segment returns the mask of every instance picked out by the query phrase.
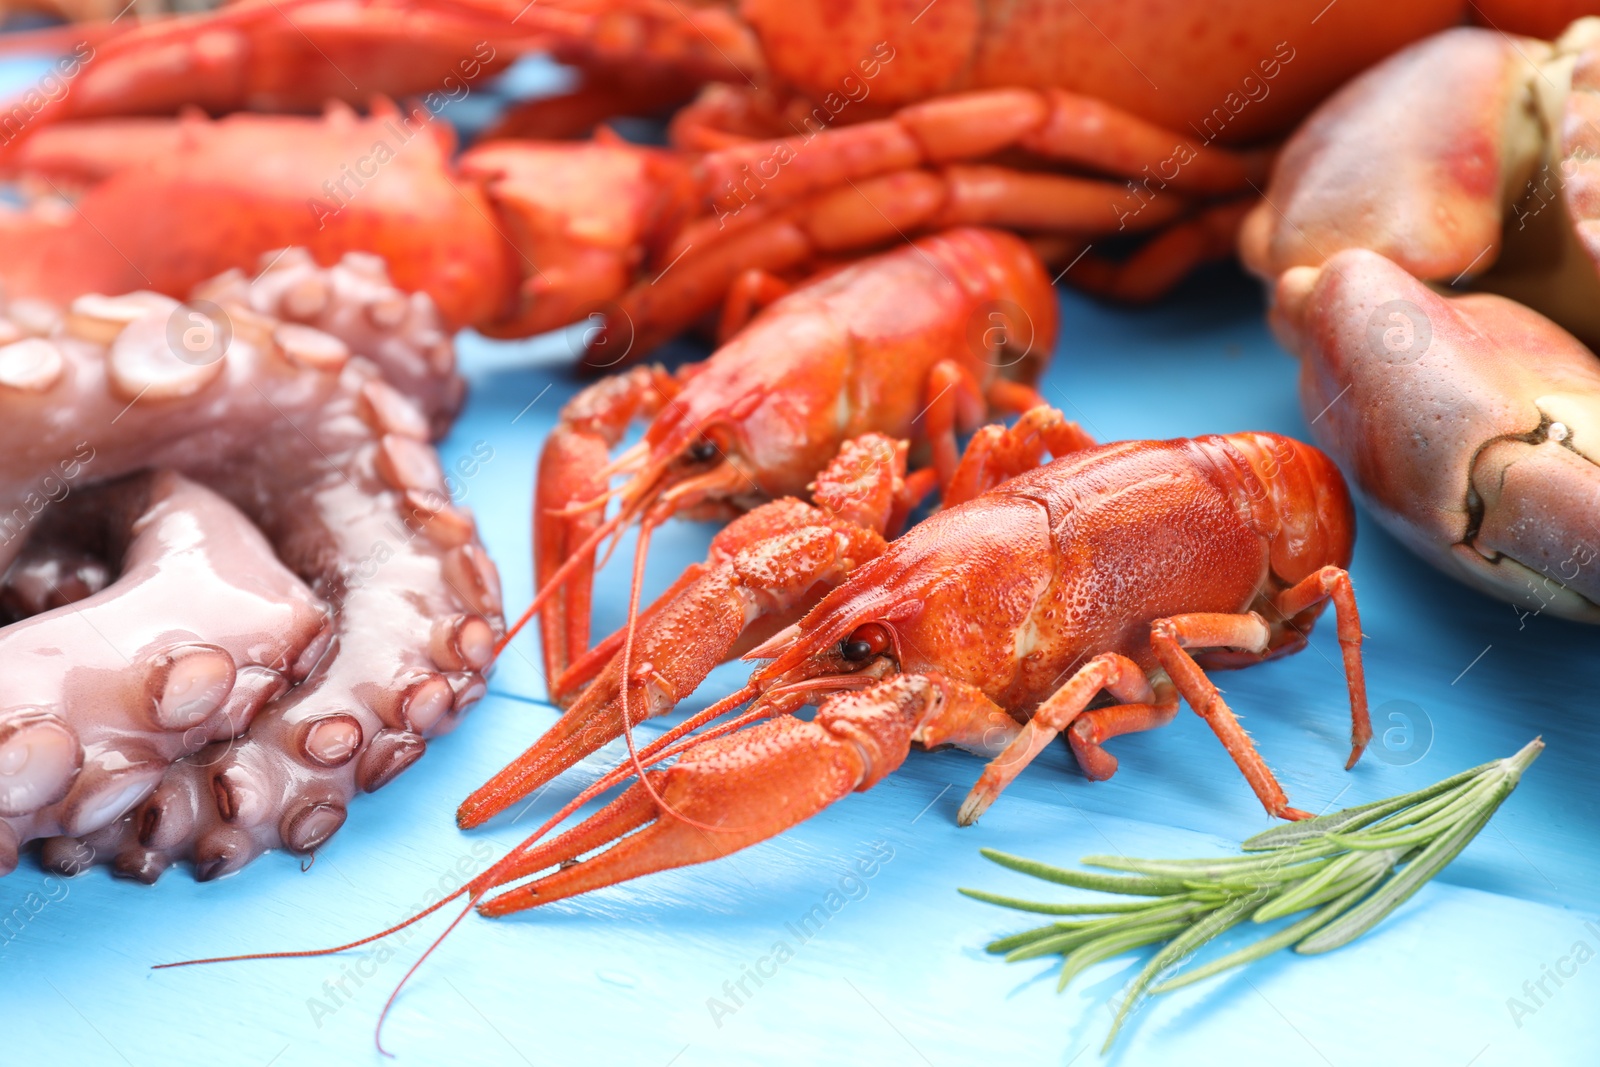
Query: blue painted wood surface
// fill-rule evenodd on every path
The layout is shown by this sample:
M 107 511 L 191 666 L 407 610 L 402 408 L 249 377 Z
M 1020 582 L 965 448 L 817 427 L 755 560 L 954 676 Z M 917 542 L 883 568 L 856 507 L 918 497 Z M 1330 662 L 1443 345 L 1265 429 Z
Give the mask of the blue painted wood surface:
M 1063 745 L 1044 754 L 974 829 L 957 829 L 953 814 L 981 764 L 963 753 L 915 754 L 898 774 L 791 832 L 723 862 L 669 873 L 505 921 L 468 919 L 400 996 L 385 1036 L 403 1063 L 450 1064 L 1020 1063 L 1095 1063 L 1109 1017 L 1105 1005 L 1137 965 L 1125 959 L 1099 965 L 1058 997 L 1052 960 L 1008 966 L 980 951 L 987 939 L 1032 925 L 1025 917 L 958 897 L 958 884 L 1035 895 L 1051 889 L 982 861 L 980 845 L 1064 863 L 1091 852 L 1163 857 L 1222 854 L 1268 821 L 1204 723 L 1185 711 L 1169 728 L 1112 742 L 1122 768 L 1109 783 L 1084 780 Z M 1278 957 L 1153 1002 L 1130 1023 L 1111 1063 L 1508 1065 L 1593 1062 L 1600 1039 L 1600 963 L 1575 959 L 1600 950 L 1600 811 L 1596 783 L 1596 632 L 1548 617 L 1523 618 L 1421 566 L 1364 516 L 1354 566 L 1379 743 L 1355 772 L 1345 773 L 1346 697 L 1331 625 L 1319 628 L 1305 653 L 1220 679 L 1295 803 L 1316 811 L 1409 790 L 1544 736 L 1550 747 L 1491 826 L 1456 863 L 1367 938 L 1322 958 Z M 388 991 L 443 921 L 344 957 L 150 972 L 150 963 L 208 954 L 310 947 L 345 940 L 396 920 L 485 866 L 619 756 L 608 748 L 510 818 L 468 835 L 454 829 L 455 803 L 551 724 L 531 638 L 521 640 L 466 723 L 379 795 L 361 798 L 310 870 L 276 853 L 221 882 L 199 885 L 175 869 L 151 889 L 113 880 L 103 868 L 70 882 L 43 875 L 32 861 L 0 882 L 0 916 L 26 914 L 0 941 L 0 1064 L 378 1064 L 371 1027 Z M 1221 271 L 1155 311 L 1112 310 L 1065 292 L 1063 341 L 1047 380 L 1050 397 L 1104 440 L 1260 428 L 1305 436 L 1291 361 L 1268 336 L 1254 284 Z M 576 389 L 566 337 L 494 346 L 469 335 L 460 344 L 473 387 L 468 410 L 444 446 L 447 464 L 488 447 L 493 457 L 460 485 L 502 570 L 508 603 L 518 609 L 530 597 L 529 510 L 532 461 L 563 400 Z M 648 593 L 702 554 L 711 530 L 679 522 L 657 534 Z M 599 582 L 598 626 L 622 620 L 626 573 L 614 564 Z M 690 707 L 731 690 L 740 673 L 720 668 Z M 1543 980 L 1550 995 L 1531 999 L 1523 984 Z

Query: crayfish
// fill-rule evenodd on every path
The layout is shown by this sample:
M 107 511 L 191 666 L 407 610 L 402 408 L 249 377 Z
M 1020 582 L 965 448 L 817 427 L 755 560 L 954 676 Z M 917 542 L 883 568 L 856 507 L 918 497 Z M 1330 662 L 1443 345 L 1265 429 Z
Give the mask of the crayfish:
M 784 501 L 767 507 L 801 521 L 752 524 L 740 545 L 719 544 L 700 578 L 674 587 L 641 615 L 635 605 L 606 672 L 560 725 L 463 806 L 463 822 L 480 822 L 569 766 L 573 737 L 588 751 L 618 735 L 627 735 L 633 760 L 601 780 L 562 813 L 637 770 L 641 778 L 589 819 L 549 842 L 523 844 L 471 887 L 474 895 L 555 866 L 560 869 L 481 904 L 483 913 L 498 916 L 669 868 L 711 860 L 772 836 L 895 771 L 915 743 L 926 748 L 952 745 L 992 757 L 958 813 L 963 825 L 975 821 L 1047 743 L 1064 734 L 1088 777 L 1104 780 L 1118 765 L 1105 741 L 1170 722 L 1182 697 L 1212 727 L 1269 814 L 1293 820 L 1307 816 L 1290 802 L 1206 672 L 1245 666 L 1298 651 L 1326 602 L 1333 601 L 1350 694 L 1352 767 L 1370 739 L 1357 607 L 1346 570 L 1354 541 L 1353 510 L 1341 476 L 1325 454 L 1268 432 L 1091 446 L 1080 427 L 1042 406 L 1009 430 L 990 426 L 974 437 L 937 513 L 885 547 L 878 536 L 895 496 L 903 452 L 876 435 L 851 442 L 818 484 L 818 507 Z M 790 589 L 838 574 L 846 558 L 856 564 L 804 617 L 749 650 L 745 659 L 764 660 L 745 686 L 641 749 L 632 747 L 631 724 L 668 710 L 683 696 L 683 675 L 697 679 L 750 633 L 768 630 L 767 600 L 728 593 L 754 575 L 790 575 Z M 697 737 L 691 732 L 753 698 L 750 708 Z M 877 500 L 877 508 L 847 512 L 841 501 Z M 811 722 L 791 714 L 809 703 L 819 707 Z M 667 769 L 646 769 L 672 755 L 680 758 Z M 594 858 L 571 862 L 616 840 Z
M 863 260 L 799 288 L 771 304 L 707 360 L 672 373 L 644 366 L 600 381 L 574 397 L 545 443 L 540 462 L 534 516 L 538 594 L 522 620 L 540 612 L 545 666 L 553 700 L 565 702 L 604 665 L 616 645 L 588 650 L 590 601 L 595 545 L 635 521 L 647 532 L 675 514 L 726 520 L 765 502 L 802 493 L 848 440 L 870 431 L 915 439 L 932 464 L 899 487 L 877 525 L 879 534 L 898 530 L 911 508 L 938 483 L 950 483 L 959 457 L 954 434 L 974 430 L 989 410 L 1018 413 L 1041 402 L 1032 385 L 1055 342 L 1057 304 L 1042 266 L 1023 242 L 1002 232 L 965 227 Z M 650 418 L 642 441 L 614 459 L 607 452 L 639 418 Z M 793 590 L 792 612 L 809 606 L 804 586 Z M 743 526 L 719 536 L 719 544 L 741 542 Z M 614 497 L 620 505 L 608 519 L 600 515 Z M 607 489 L 613 475 L 628 476 L 622 487 Z M 743 523 L 763 530 L 765 520 L 752 516 Z

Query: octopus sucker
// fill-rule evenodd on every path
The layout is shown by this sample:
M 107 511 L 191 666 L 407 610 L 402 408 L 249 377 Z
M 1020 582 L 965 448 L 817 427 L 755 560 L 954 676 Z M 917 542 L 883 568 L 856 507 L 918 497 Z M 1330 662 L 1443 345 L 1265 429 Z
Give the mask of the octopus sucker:
M 272 847 L 310 854 L 342 826 L 355 793 L 375 791 L 407 767 L 485 691 L 484 676 L 504 628 L 497 571 L 479 543 L 471 513 L 452 503 L 431 439 L 448 425 L 463 396 L 452 349 L 427 298 L 399 293 L 373 257 L 351 255 L 330 268 L 290 249 L 267 257 L 255 280 L 234 272 L 203 284 L 186 304 L 148 293 L 80 298 L 60 313 L 18 300 L 0 319 L 0 443 L 19 459 L 0 478 L 0 610 L 14 621 L 0 632 L 0 872 L 10 871 L 27 842 L 42 838 L 40 862 L 65 874 L 108 862 L 117 875 L 148 882 L 184 859 L 201 880 L 231 873 Z
M 242 307 L 281 320 L 278 339 L 292 356 L 310 365 L 338 360 L 337 351 L 330 353 L 323 342 L 330 336 L 379 365 L 384 379 L 373 388 L 410 398 L 410 405 L 386 404 L 384 413 L 395 419 L 409 420 L 405 429 L 413 431 L 419 410 L 428 436 L 442 436 L 456 416 L 465 394 L 465 381 L 455 373 L 454 346 L 432 301 L 424 293 L 405 293 L 390 284 L 382 258 L 364 253 L 347 253 L 333 268 L 320 267 L 304 248 L 289 248 L 261 256 L 261 271 L 254 278 L 234 269 L 198 286 L 192 299 L 234 308 Z

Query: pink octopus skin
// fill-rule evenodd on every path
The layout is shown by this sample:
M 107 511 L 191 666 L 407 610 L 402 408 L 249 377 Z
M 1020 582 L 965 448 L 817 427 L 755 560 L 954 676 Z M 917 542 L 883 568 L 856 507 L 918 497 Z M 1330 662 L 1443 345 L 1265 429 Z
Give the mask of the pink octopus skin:
M 188 307 L 148 294 L 80 299 L 60 318 L 18 301 L 5 321 L 28 349 L 0 348 L 0 446 L 28 458 L 0 475 L 0 500 L 27 502 L 42 471 L 53 471 L 86 440 L 92 451 L 74 486 L 149 467 L 170 468 L 227 497 L 265 536 L 280 562 L 303 582 L 311 602 L 327 604 L 331 623 L 296 650 L 291 686 L 265 703 L 241 737 L 219 726 L 217 741 L 173 763 L 127 814 L 97 829 L 66 822 L 41 847 L 44 866 L 70 874 L 107 861 L 118 874 L 152 882 L 173 860 L 188 859 L 201 880 L 228 874 L 274 846 L 309 854 L 340 826 L 355 792 L 376 790 L 423 753 L 425 735 L 447 729 L 484 691 L 483 673 L 503 625 L 497 573 L 478 542 L 471 514 L 450 504 L 430 438 L 452 415 L 462 393 L 451 350 L 428 304 L 394 291 L 370 257 L 350 257 L 334 268 L 318 268 L 304 255 L 290 252 L 254 281 L 230 274 L 200 288 Z M 233 337 L 224 357 L 176 359 L 174 343 L 204 300 L 224 309 Z M 9 601 L 23 600 L 38 574 L 72 568 L 73 556 L 30 551 L 11 568 Z M 128 730 L 141 709 L 108 706 L 100 710 Z M 222 645 L 205 627 L 192 627 L 201 641 Z M 29 832 L 49 832 L 48 817 L 39 817 Z
M 263 704 L 305 673 L 301 657 L 328 624 L 327 607 L 279 561 L 263 536 L 237 509 L 206 488 L 167 470 L 81 490 L 42 514 L 38 535 L 117 562 L 118 578 L 99 591 L 0 630 L 0 663 L 6 664 L 0 741 L 0 872 L 14 868 L 19 844 L 41 837 L 92 832 L 116 820 L 157 784 L 172 762 L 215 739 L 240 735 Z M 28 576 L 60 590 L 60 578 L 34 570 Z M 143 715 L 104 714 L 104 709 L 142 711 Z

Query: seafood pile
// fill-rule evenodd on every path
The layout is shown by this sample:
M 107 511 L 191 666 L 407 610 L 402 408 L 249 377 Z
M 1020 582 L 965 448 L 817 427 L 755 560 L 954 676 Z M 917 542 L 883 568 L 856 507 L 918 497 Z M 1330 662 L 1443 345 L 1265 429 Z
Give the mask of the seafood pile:
M 669 374 L 658 368 L 638 368 L 598 381 L 570 401 L 541 452 L 535 502 L 536 579 L 551 598 L 540 613 L 545 667 L 553 699 L 564 704 L 604 661 L 587 647 L 595 544 L 635 520 L 650 529 L 674 514 L 723 521 L 766 502 L 802 494 L 850 440 L 871 432 L 918 445 L 918 457 L 932 463 L 896 492 L 892 510 L 873 522 L 879 533 L 897 532 L 920 497 L 957 475 L 957 431 L 972 433 L 988 412 L 1018 414 L 1043 402 L 1032 386 L 1055 346 L 1057 309 L 1048 276 L 1028 247 L 1014 236 L 992 230 L 957 228 L 857 262 L 779 298 L 707 359 Z M 641 443 L 613 460 L 607 452 L 642 417 L 650 420 Z M 786 573 L 778 578 L 798 598 L 789 608 L 805 607 L 807 587 Z M 615 495 L 620 505 L 612 519 L 603 523 L 598 507 Z M 724 532 L 729 553 L 744 537 L 731 528 Z M 752 517 L 745 522 L 768 535 L 773 527 Z M 629 479 L 613 493 L 608 484 L 618 474 Z
M 350 255 L 332 268 L 318 267 L 304 251 L 285 250 L 252 279 L 236 271 L 201 286 L 186 305 L 156 293 L 81 297 L 60 310 L 30 299 L 12 300 L 0 316 L 0 425 L 10 462 L 3 484 L 4 607 L 12 621 L 0 631 L 0 672 L 7 678 L 0 716 L 0 869 L 13 869 L 20 845 L 41 839 L 44 865 L 69 874 L 106 861 L 121 875 L 151 882 L 174 860 L 188 860 L 201 880 L 232 872 L 269 847 L 309 854 L 342 825 L 354 794 L 375 791 L 423 754 L 426 736 L 448 728 L 484 691 L 483 674 L 503 626 L 497 573 L 479 543 L 471 516 L 451 503 L 430 441 L 452 418 L 463 394 L 451 344 L 427 298 L 399 293 L 374 257 Z
M 1213 4 L 1204 22 L 1140 17 L 1116 4 L 551 0 L 239 0 L 206 13 L 69 27 L 83 38 L 62 93 L 12 113 L 0 166 L 30 197 L 0 216 L 0 402 L 19 462 L 3 486 L 0 660 L 20 681 L 0 718 L 0 867 L 32 840 L 60 871 L 100 860 L 147 881 L 178 859 L 213 878 L 278 845 L 309 854 L 343 823 L 352 795 L 384 785 L 484 692 L 484 672 L 535 615 L 557 726 L 459 808 L 458 822 L 474 827 L 617 737 L 628 740 L 633 786 L 555 842 L 528 841 L 472 891 L 562 867 L 484 906 L 497 914 L 744 847 L 878 781 L 919 745 L 955 745 L 992 757 L 960 812 L 971 823 L 1046 744 L 1061 735 L 1092 779 L 1115 771 L 1106 740 L 1171 721 L 1182 697 L 1212 726 L 1268 813 L 1301 818 L 1206 674 L 1295 652 L 1331 600 L 1351 698 L 1353 765 L 1370 737 L 1350 557 L 1355 520 L 1337 460 L 1387 524 L 1417 550 L 1499 596 L 1539 578 L 1553 612 L 1597 619 L 1591 508 L 1593 358 L 1577 339 L 1505 296 L 1441 296 L 1425 284 L 1475 279 L 1593 337 L 1595 265 L 1587 249 L 1591 24 L 1548 44 L 1464 28 L 1458 0 L 1391 6 L 1347 0 L 1318 14 L 1318 47 L 1297 48 L 1300 13 L 1252 0 Z M 1308 415 L 1330 454 L 1270 433 L 1097 445 L 1033 388 L 1057 338 L 1053 277 L 1114 298 L 1149 300 L 1239 243 L 1248 266 L 1275 284 L 1274 325 L 1305 361 Z M 543 448 L 535 493 L 536 598 L 507 631 L 495 572 L 431 451 L 462 401 L 449 333 L 525 337 L 588 319 L 586 369 L 610 372 L 573 398 Z M 571 90 L 517 106 L 465 151 L 438 112 L 536 51 L 572 65 Z M 706 559 L 642 609 L 638 582 L 653 530 L 674 516 L 725 522 Z M 632 525 L 640 529 L 627 627 L 590 646 L 596 556 Z M 765 659 L 739 692 L 636 750 L 632 726 L 677 707 L 719 661 Z M 672 370 L 628 363 L 693 328 L 717 338 L 709 359 Z M 665 145 L 630 144 L 602 124 L 621 114 L 667 118 Z M 1220 103 L 1197 122 L 1158 81 Z M 1539 17 L 1489 7 L 1483 18 L 1547 34 Z M 1369 63 L 1282 146 L 1270 143 Z M 573 859 L 661 817 L 591 862 Z M 774 789 L 810 798 L 770 810 Z

